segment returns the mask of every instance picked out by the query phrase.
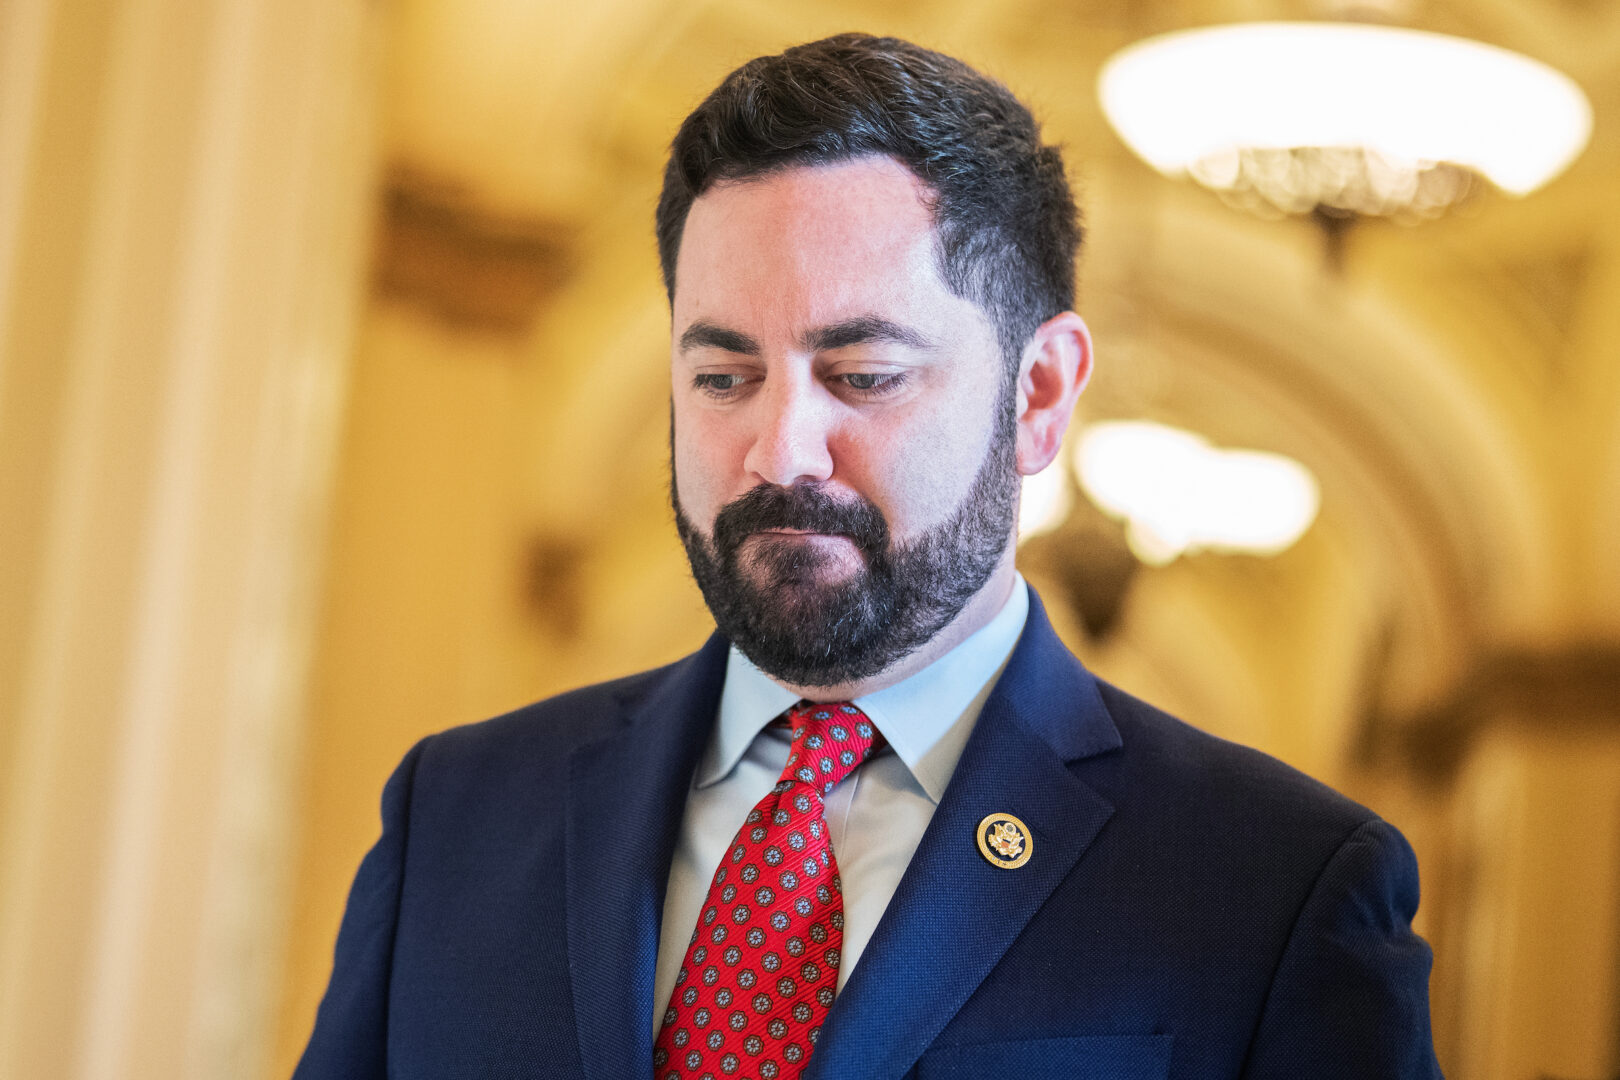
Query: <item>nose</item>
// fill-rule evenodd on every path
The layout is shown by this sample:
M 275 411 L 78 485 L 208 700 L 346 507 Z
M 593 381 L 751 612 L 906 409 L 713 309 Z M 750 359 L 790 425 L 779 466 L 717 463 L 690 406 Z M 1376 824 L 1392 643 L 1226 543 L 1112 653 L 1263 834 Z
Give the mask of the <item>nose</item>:
M 756 409 L 754 439 L 744 462 L 745 470 L 763 482 L 785 487 L 793 484 L 824 481 L 831 477 L 834 466 L 828 438 L 832 417 L 826 402 L 820 400 L 815 383 L 796 383 L 790 379 L 768 380 L 762 392 L 755 400 Z

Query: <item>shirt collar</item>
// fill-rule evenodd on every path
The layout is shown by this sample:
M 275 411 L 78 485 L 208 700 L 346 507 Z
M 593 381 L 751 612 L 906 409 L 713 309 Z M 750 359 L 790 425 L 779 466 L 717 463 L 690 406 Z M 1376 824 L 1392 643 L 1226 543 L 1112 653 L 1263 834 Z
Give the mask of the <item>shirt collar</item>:
M 976 719 L 1023 630 L 1029 607 L 1026 581 L 1019 574 L 1007 602 L 989 622 L 928 667 L 881 691 L 856 699 L 854 703 L 869 716 L 930 798 L 938 804 Z M 800 700 L 797 695 L 771 680 L 733 646 L 730 650 L 716 728 L 694 780 L 699 789 L 719 782 L 733 770 L 754 740 L 771 721 Z

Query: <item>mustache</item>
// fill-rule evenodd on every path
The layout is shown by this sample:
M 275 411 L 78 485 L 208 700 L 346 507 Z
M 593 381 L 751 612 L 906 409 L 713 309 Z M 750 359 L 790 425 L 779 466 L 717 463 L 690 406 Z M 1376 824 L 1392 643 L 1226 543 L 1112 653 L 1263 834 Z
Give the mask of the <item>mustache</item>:
M 757 487 L 727 505 L 717 514 L 714 529 L 714 544 L 724 557 L 734 554 L 744 541 L 756 533 L 773 529 L 787 529 L 846 536 L 868 554 L 877 554 L 886 550 L 889 538 L 887 523 L 877 506 L 859 497 L 849 500 L 835 499 L 819 484 L 805 484 L 786 487 L 766 484 Z

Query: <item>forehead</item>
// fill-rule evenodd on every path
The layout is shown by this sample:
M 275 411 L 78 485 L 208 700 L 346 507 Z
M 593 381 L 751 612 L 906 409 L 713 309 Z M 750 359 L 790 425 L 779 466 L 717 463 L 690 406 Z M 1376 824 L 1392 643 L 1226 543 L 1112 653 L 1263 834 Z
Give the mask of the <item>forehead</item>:
M 798 166 L 744 180 L 718 183 L 695 201 L 686 221 L 676 267 L 675 325 L 724 312 L 738 317 L 791 314 L 804 319 L 831 319 L 858 309 L 886 309 L 898 313 L 937 300 L 947 291 L 939 275 L 929 189 L 908 168 L 888 157 L 867 157 L 830 165 Z

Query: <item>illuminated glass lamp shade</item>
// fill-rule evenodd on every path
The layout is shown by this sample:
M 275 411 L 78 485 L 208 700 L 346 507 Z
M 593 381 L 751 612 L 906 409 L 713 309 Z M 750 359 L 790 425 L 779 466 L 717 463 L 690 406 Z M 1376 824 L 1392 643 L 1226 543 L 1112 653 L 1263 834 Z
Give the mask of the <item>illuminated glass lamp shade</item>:
M 1185 553 L 1201 551 L 1274 555 L 1293 545 L 1315 520 L 1320 504 L 1319 486 L 1310 471 L 1289 457 L 1262 451 L 1218 448 L 1192 432 L 1144 421 L 1109 421 L 1087 426 L 1072 452 L 1081 487 L 1099 508 L 1125 523 L 1127 544 L 1139 560 L 1150 565 L 1165 565 Z
M 1445 35 L 1381 26 L 1334 23 L 1246 23 L 1172 33 L 1141 41 L 1110 57 L 1099 75 L 1098 92 L 1108 121 L 1132 150 L 1162 174 L 1191 178 L 1234 205 L 1267 215 L 1324 213 L 1417 220 L 1438 215 L 1479 189 L 1481 179 L 1512 196 L 1526 195 L 1558 175 L 1581 153 L 1590 135 L 1593 113 L 1586 97 L 1570 78 L 1540 62 L 1498 47 Z

